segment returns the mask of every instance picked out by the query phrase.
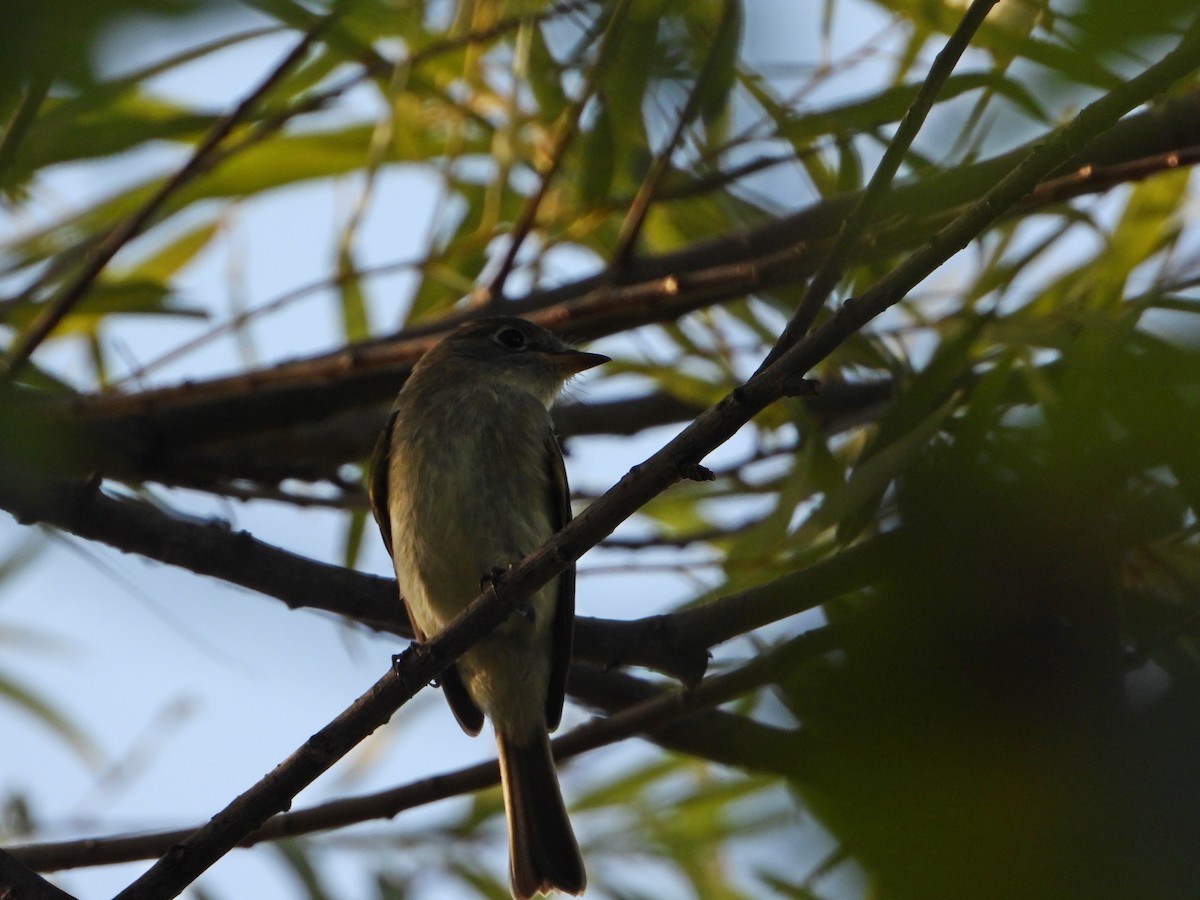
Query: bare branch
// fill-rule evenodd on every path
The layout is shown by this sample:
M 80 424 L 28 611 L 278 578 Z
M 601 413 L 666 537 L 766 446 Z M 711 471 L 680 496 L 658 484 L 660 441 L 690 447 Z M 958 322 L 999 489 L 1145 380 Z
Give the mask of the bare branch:
M 5 851 L 0 850 L 0 900 L 75 900 L 72 896 L 51 884 Z
M 63 411 L 110 429 L 114 440 L 144 442 L 159 449 L 249 434 L 316 420 L 353 407 L 391 398 L 414 360 L 460 317 L 455 316 L 435 325 L 411 329 L 402 336 L 377 339 L 329 353 L 240 375 L 131 394 L 90 395 L 66 401 Z M 763 227 L 668 254 L 632 261 L 625 284 L 612 287 L 601 274 L 533 293 L 505 305 L 507 310 L 580 338 L 594 338 L 649 322 L 675 318 L 685 311 L 738 296 L 756 288 L 811 276 L 859 194 L 848 194 L 826 200 Z M 1200 94 L 1189 92 L 1122 121 L 1046 175 L 1056 190 L 1044 189 L 1022 204 L 1022 211 L 1048 206 L 1069 196 L 1110 188 L 1114 182 L 1101 173 L 1123 172 L 1130 177 L 1143 177 L 1146 159 L 1161 161 L 1176 152 L 1182 165 L 1196 162 L 1187 149 L 1200 145 Z M 879 207 L 878 220 L 892 223 L 864 236 L 855 258 L 866 260 L 918 245 L 927 239 L 931 223 L 944 222 L 950 212 L 976 200 L 1030 154 L 1033 144 L 989 160 L 895 187 Z
M 465 650 L 507 618 L 519 596 L 493 588 L 479 597 L 434 638 L 405 652 L 381 679 L 347 709 L 309 739 L 263 779 L 234 800 L 191 836 L 176 844 L 145 873 L 117 895 L 117 900 L 152 900 L 176 895 L 272 815 L 288 809 L 293 798 L 362 740 L 389 720 L 396 710 L 441 673 Z
M 793 733 L 726 712 L 703 708 L 703 704 L 675 704 L 673 712 L 657 721 L 647 730 L 645 708 L 662 709 L 670 690 L 630 676 L 585 666 L 572 670 L 570 690 L 591 705 L 609 713 L 609 717 L 585 725 L 553 741 L 554 755 L 561 762 L 641 733 L 661 746 L 700 758 L 753 771 L 780 774 L 793 773 L 796 761 Z M 387 791 L 334 801 L 272 817 L 238 844 L 242 848 L 273 840 L 324 831 L 376 819 L 390 819 L 404 811 L 447 798 L 491 787 L 499 782 L 498 766 L 491 761 L 418 780 Z M 192 828 L 139 835 L 44 843 L 10 847 L 10 853 L 24 865 L 43 871 L 111 864 L 161 856 L 194 832 Z M 792 644 L 790 664 L 799 665 L 826 652 L 828 632 L 814 632 L 801 644 Z M 721 693 L 708 688 L 712 703 L 719 702 Z
M 675 438 L 630 473 L 543 546 L 511 568 L 499 585 L 505 599 L 513 603 L 555 576 L 637 510 L 676 481 L 682 466 L 696 464 L 740 429 L 751 417 L 779 398 L 799 374 L 809 370 L 873 317 L 885 310 L 1065 162 L 1089 140 L 1110 127 L 1131 108 L 1157 94 L 1200 64 L 1200 28 L 1193 27 L 1177 47 L 1159 62 L 1085 108 L 1076 119 L 1035 150 L 979 201 L 936 234 L 933 239 L 855 302 L 844 305 L 834 317 L 695 420 Z M 388 718 L 394 708 L 413 694 L 393 670 L 344 714 L 194 836 L 177 847 L 121 895 L 124 899 L 161 896 L 183 887 L 262 822 L 355 743 Z M 790 643 L 737 670 L 707 679 L 693 691 L 670 692 L 625 714 L 624 726 L 647 729 L 657 721 L 735 696 L 776 678 L 791 665 L 797 648 Z M 419 654 L 407 654 L 405 670 L 409 683 L 434 677 L 462 649 L 505 617 L 512 608 L 492 591 L 475 600 L 470 609 Z
M 21 464 L 19 460 L 0 453 L 0 506 L 24 524 L 47 523 L 79 536 L 245 587 L 282 601 L 292 608 L 307 607 L 345 616 L 372 628 L 412 638 L 393 579 L 373 576 L 309 559 L 257 540 L 245 531 L 233 531 L 224 522 L 184 520 L 172 517 L 144 502 L 107 496 L 96 482 L 79 483 L 50 478 Z M 580 617 L 576 623 L 576 655 L 607 665 L 641 665 L 691 681 L 704 672 L 706 655 L 704 647 L 676 645 L 664 639 L 656 627 L 631 628 L 630 623 Z
M 141 435 L 153 434 L 148 428 L 125 432 L 123 445 L 111 436 L 116 429 L 103 422 L 95 423 L 99 433 L 90 436 L 90 423 L 83 423 L 81 449 L 96 447 L 101 451 L 83 462 L 84 469 L 102 471 L 109 477 L 132 482 L 156 481 L 162 484 L 198 488 L 225 495 L 271 495 L 279 483 L 288 479 L 330 483 L 349 490 L 341 467 L 363 462 L 385 421 L 387 405 L 352 407 L 316 421 L 214 442 L 178 445 L 166 434 L 154 453 L 144 452 Z M 701 405 L 682 400 L 663 391 L 611 401 L 560 405 L 553 411 L 557 432 L 565 441 L 584 435 L 631 435 L 652 427 L 688 421 L 704 409 Z M 808 414 L 825 433 L 832 435 L 872 420 L 892 396 L 894 387 L 890 379 L 860 382 L 830 381 L 822 384 L 819 393 L 801 398 Z

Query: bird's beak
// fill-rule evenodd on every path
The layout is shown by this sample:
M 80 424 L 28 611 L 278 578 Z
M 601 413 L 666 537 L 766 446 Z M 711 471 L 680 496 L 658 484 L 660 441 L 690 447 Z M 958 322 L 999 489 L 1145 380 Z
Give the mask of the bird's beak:
M 553 354 L 553 361 L 564 375 L 573 375 L 611 361 L 609 357 L 601 354 L 572 350 L 568 350 Z

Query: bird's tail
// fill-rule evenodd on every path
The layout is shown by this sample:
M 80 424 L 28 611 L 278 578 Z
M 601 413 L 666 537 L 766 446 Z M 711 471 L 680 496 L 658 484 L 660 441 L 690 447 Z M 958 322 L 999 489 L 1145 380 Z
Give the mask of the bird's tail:
M 581 855 L 568 818 L 555 771 L 547 735 L 539 732 L 519 740 L 497 733 L 497 740 L 510 843 L 510 878 L 513 895 L 520 900 L 526 900 L 536 894 L 556 890 L 575 895 L 581 894 L 586 886 L 586 876 Z

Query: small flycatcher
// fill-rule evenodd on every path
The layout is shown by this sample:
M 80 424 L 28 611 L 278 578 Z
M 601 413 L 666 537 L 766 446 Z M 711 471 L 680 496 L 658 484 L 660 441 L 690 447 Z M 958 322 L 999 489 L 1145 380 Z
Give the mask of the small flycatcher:
M 574 350 L 549 331 L 516 317 L 480 319 L 459 327 L 421 357 L 398 396 L 375 452 L 369 486 L 373 511 L 394 564 L 400 591 L 418 641 L 434 637 L 479 594 L 489 575 L 516 562 L 545 541 L 572 518 L 562 453 L 548 411 L 567 378 L 609 360 L 606 356 Z M 525 606 L 460 657 L 440 678 L 444 693 L 460 725 L 471 735 L 479 734 L 485 713 L 495 729 L 510 838 L 511 891 L 520 900 L 554 889 L 578 895 L 586 886 L 584 866 L 558 786 L 547 733 L 560 723 L 573 632 L 575 571 L 573 566 L 529 597 Z

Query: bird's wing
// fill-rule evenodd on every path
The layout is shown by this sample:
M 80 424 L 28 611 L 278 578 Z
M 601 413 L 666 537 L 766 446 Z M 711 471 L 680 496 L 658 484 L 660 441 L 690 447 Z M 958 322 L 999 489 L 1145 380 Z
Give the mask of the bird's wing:
M 558 595 L 551 637 L 551 665 L 545 711 L 548 729 L 553 731 L 560 723 L 565 693 L 567 674 L 572 653 L 575 601 L 575 567 L 573 563 L 558 576 Z M 548 433 L 544 443 L 546 465 L 549 477 L 549 502 L 551 526 L 557 532 L 572 519 L 569 488 L 561 449 L 553 433 Z
M 390 557 L 392 553 L 392 542 L 388 494 L 389 490 L 389 467 L 387 463 L 393 428 L 398 414 L 393 410 L 377 440 L 369 464 L 367 484 L 368 497 L 373 514 Z
M 389 473 L 388 458 L 396 416 L 394 410 L 375 445 L 370 465 L 367 486 L 370 505 L 388 552 L 392 557 L 391 519 L 389 505 Z M 483 725 L 483 714 L 468 694 L 456 667 L 452 663 L 439 677 L 443 692 L 455 717 L 464 731 L 473 736 L 478 735 Z M 409 613 L 405 601 L 405 610 L 415 637 L 421 643 L 427 639 Z
M 470 736 L 477 736 L 481 730 L 484 718 L 482 712 L 469 695 L 455 664 L 451 664 L 438 678 L 444 695 L 460 727 Z

